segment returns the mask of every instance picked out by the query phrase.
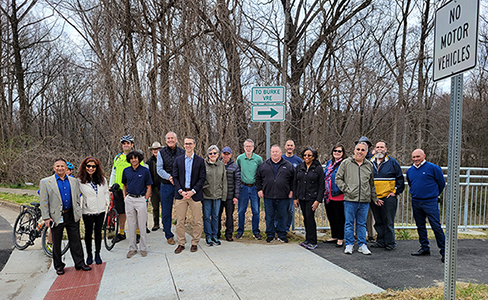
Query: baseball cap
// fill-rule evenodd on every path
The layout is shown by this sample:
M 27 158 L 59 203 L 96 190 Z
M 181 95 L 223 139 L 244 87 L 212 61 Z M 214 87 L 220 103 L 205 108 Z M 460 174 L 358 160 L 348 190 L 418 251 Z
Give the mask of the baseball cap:
M 230 147 L 227 146 L 223 148 L 222 153 L 227 153 L 232 154 L 232 151 Z

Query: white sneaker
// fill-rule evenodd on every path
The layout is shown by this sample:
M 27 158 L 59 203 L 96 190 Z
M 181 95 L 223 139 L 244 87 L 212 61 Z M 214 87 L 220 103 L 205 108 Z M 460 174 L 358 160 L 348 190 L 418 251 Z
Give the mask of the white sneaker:
M 353 245 L 346 245 L 344 252 L 346 254 L 352 254 L 353 252 Z
M 358 250 L 358 252 L 363 253 L 365 255 L 371 255 L 371 251 L 368 248 L 366 244 L 364 244 L 360 246 Z

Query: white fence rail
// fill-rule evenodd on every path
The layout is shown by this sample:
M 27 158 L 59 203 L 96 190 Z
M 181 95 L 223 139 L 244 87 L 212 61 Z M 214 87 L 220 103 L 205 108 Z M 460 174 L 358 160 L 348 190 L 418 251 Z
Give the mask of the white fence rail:
M 488 228 L 488 168 L 464 167 L 460 167 L 460 190 L 459 209 L 458 216 L 459 216 L 458 229 L 465 230 L 472 228 Z M 395 221 L 395 229 L 416 229 L 411 206 L 411 199 L 407 182 L 405 182 L 405 190 L 401 196 L 398 196 L 398 206 Z M 316 213 L 317 229 L 330 229 L 324 205 L 320 205 Z M 445 225 L 446 204 L 445 191 L 441 196 L 440 210 L 441 216 L 441 224 Z M 303 229 L 303 217 L 299 209 L 295 211 L 295 229 L 299 230 Z M 402 169 L 404 173 L 411 166 L 403 166 Z M 446 177 L 447 167 L 441 167 Z

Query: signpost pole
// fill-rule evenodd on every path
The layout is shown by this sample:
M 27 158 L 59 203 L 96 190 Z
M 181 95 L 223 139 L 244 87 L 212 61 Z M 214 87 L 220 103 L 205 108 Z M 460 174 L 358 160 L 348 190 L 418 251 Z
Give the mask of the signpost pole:
M 271 148 L 270 141 L 270 121 L 266 122 L 266 153 L 267 159 L 270 158 L 270 146 Z
M 463 73 L 462 73 L 451 78 L 450 114 L 449 131 L 448 158 L 447 188 L 446 191 L 447 206 L 446 215 L 446 241 L 444 273 L 444 299 L 456 299 L 456 271 L 457 237 L 459 199 L 460 165 L 460 160 L 462 129 L 463 83 Z

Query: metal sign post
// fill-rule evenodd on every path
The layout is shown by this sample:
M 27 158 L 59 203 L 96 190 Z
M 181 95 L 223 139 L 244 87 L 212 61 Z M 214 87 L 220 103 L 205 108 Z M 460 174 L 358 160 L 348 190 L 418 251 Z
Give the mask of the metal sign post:
M 457 243 L 458 212 L 459 208 L 459 193 L 460 171 L 462 126 L 463 86 L 463 75 L 462 73 L 451 78 L 450 118 L 449 127 L 448 160 L 447 186 L 446 193 L 447 204 L 446 211 L 446 240 L 444 274 L 444 299 L 456 299 L 456 265 Z
M 479 0 L 465 0 L 463 1 L 449 1 L 437 9 L 435 17 L 434 40 L 434 60 L 433 77 L 434 81 L 449 77 L 451 78 L 450 116 L 449 129 L 448 160 L 448 167 L 446 197 L 446 235 L 444 275 L 444 299 L 456 299 L 456 267 L 459 191 L 461 150 L 463 90 L 463 72 L 475 67 L 477 59 L 478 25 L 479 11 Z

